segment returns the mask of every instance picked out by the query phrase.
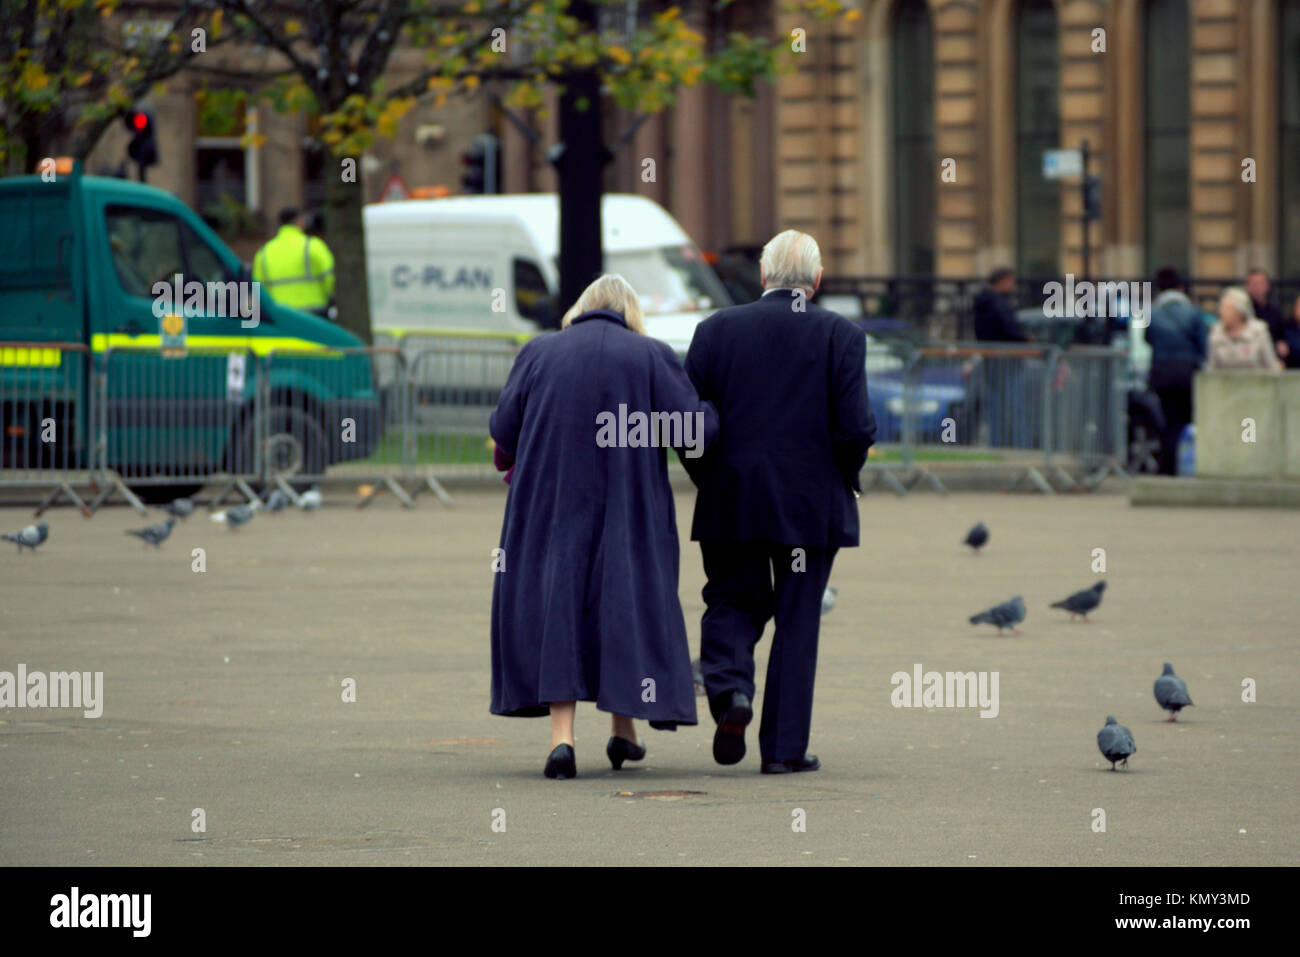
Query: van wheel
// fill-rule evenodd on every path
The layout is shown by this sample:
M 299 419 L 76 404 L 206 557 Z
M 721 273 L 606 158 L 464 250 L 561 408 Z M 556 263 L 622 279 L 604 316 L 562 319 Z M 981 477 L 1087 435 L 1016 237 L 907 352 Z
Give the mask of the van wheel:
M 327 439 L 318 422 L 304 410 L 285 406 L 276 406 L 267 414 L 264 427 L 260 430 L 264 437 L 262 465 L 268 477 L 282 476 L 288 478 L 298 475 L 315 476 L 323 473 L 327 465 Z M 258 431 L 254 420 L 246 423 L 233 447 L 235 457 L 231 464 L 231 471 L 237 474 L 247 474 L 252 471 L 257 460 L 254 454 Z

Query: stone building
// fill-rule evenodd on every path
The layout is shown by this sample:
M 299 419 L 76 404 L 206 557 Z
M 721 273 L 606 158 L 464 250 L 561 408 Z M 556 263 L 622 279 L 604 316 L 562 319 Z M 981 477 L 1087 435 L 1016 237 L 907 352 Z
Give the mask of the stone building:
M 776 0 L 740 0 L 719 11 L 711 4 L 683 4 L 687 17 L 708 34 L 805 30 L 806 52 L 793 54 L 794 68 L 747 100 L 704 88 L 682 90 L 674 107 L 637 125 L 606 171 L 606 189 L 644 193 L 666 205 L 706 250 L 759 244 L 781 227 L 803 228 L 819 237 L 829 274 L 976 276 L 1003 262 L 1030 276 L 1082 271 L 1082 200 L 1077 178 L 1051 182 L 1043 177 L 1043 151 L 1091 145 L 1090 171 L 1102 180 L 1101 216 L 1090 228 L 1093 273 L 1140 276 L 1169 263 L 1197 276 L 1227 277 L 1258 264 L 1276 273 L 1300 276 L 1300 162 L 1286 162 L 1300 152 L 1300 0 L 858 0 L 859 18 L 830 25 L 787 22 Z M 193 83 L 182 76 L 154 104 L 163 160 L 150 179 L 203 210 L 223 192 L 234 197 L 265 230 L 279 207 L 315 203 L 332 162 L 314 145 L 309 117 L 278 115 L 263 104 L 248 118 L 266 138 L 261 147 L 241 148 L 238 131 L 206 129 Z M 543 191 L 555 188 L 545 152 L 556 140 L 555 115 L 522 117 L 539 136 L 534 145 L 496 108 L 489 88 L 438 107 L 423 101 L 403 118 L 395 138 L 378 142 L 361 163 L 367 199 L 375 200 L 393 172 L 411 187 L 441 185 L 459 191 L 462 154 L 476 135 L 489 130 L 501 136 L 503 191 Z M 116 167 L 125 151 L 125 131 L 115 129 L 96 149 L 88 168 Z M 606 112 L 606 140 L 612 144 L 632 128 L 634 118 L 612 108 Z M 390 72 L 398 80 L 421 67 L 421 50 L 397 51 Z M 647 157 L 656 160 L 653 182 L 642 176 Z

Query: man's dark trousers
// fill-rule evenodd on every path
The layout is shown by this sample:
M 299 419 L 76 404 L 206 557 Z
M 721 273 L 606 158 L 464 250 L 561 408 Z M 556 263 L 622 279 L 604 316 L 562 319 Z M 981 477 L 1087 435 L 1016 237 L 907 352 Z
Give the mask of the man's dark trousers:
M 702 619 L 701 662 L 707 693 L 713 710 L 718 696 L 741 691 L 753 701 L 755 694 L 754 650 L 767 622 L 775 617 L 775 631 L 770 649 L 759 734 L 760 755 L 763 762 L 800 760 L 804 757 L 809 743 L 822 601 L 837 548 L 792 546 L 758 542 L 700 542 L 707 583 L 702 593 L 707 607 Z

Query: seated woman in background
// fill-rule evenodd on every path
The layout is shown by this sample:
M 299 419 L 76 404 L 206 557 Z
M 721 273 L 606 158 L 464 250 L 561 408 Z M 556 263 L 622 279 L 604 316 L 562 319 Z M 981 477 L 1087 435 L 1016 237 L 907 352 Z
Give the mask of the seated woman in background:
M 1219 320 L 1210 331 L 1207 370 L 1213 371 L 1238 370 L 1280 371 L 1281 364 L 1276 354 L 1267 324 L 1255 317 L 1252 302 L 1245 290 L 1238 287 L 1229 287 L 1222 293 L 1219 304 Z

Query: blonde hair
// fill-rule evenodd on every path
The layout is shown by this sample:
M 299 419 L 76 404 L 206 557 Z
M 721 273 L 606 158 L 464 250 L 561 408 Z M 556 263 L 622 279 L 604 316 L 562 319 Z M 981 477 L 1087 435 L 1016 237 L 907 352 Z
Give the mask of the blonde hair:
M 639 297 L 633 287 L 619 274 L 603 274 L 591 283 L 563 317 L 561 328 L 567 328 L 577 316 L 590 311 L 603 309 L 622 315 L 629 330 L 640 334 L 645 334 L 644 319 Z
M 812 236 L 792 229 L 777 234 L 762 248 L 761 259 L 765 288 L 804 288 L 811 291 L 815 288 L 822 266 L 819 247 Z
M 1242 316 L 1243 323 L 1247 323 L 1256 318 L 1253 303 L 1249 295 L 1243 287 L 1226 287 L 1221 294 L 1220 303 L 1227 302 Z

